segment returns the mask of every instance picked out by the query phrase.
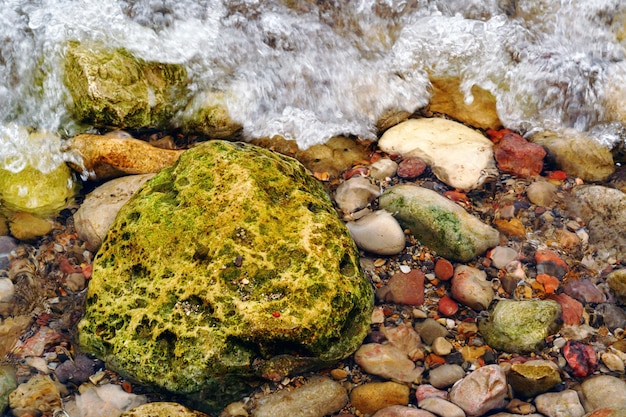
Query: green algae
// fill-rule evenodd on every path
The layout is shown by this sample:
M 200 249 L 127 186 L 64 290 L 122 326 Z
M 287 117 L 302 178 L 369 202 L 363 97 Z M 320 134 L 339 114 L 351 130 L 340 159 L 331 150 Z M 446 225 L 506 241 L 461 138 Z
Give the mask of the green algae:
M 248 144 L 212 141 L 186 151 L 175 166 L 163 171 L 140 189 L 120 211 L 94 262 L 85 315 L 79 326 L 81 347 L 105 360 L 109 366 L 130 379 L 202 400 L 205 409 L 214 409 L 242 394 L 241 381 L 257 377 L 275 378 L 289 373 L 326 365 L 346 357 L 359 347 L 368 330 L 373 295 L 371 286 L 360 269 L 358 252 L 345 227 L 338 217 L 324 188 L 297 161 Z M 219 398 L 209 394 L 217 385 L 223 391 Z

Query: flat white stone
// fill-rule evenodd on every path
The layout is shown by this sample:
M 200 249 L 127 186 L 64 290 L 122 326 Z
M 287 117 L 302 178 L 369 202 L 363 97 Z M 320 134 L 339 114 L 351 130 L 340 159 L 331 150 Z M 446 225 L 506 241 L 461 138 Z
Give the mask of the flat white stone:
M 493 143 L 480 133 L 459 123 L 441 118 L 425 118 L 421 119 L 409 119 L 387 130 L 380 139 L 378 145 L 380 149 L 390 154 L 399 154 L 404 157 L 413 156 L 418 156 L 425 160 L 435 174 L 440 180 L 453 187 L 463 190 L 470 190 L 481 186 L 489 176 L 495 172 L 495 162 L 493 154 Z

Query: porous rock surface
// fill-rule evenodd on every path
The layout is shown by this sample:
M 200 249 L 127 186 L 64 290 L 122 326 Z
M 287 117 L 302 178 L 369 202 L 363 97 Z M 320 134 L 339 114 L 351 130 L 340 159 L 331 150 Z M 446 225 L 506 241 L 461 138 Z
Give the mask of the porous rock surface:
M 94 262 L 85 315 L 79 326 L 81 347 L 106 361 L 107 365 L 130 379 L 201 399 L 198 408 L 212 411 L 251 389 L 248 383 L 256 376 L 278 381 L 290 372 L 328 364 L 354 353 L 367 333 L 373 301 L 372 289 L 359 267 L 359 254 L 323 187 L 297 161 L 249 144 L 211 141 L 186 151 L 175 166 L 162 171 L 142 187 L 120 211 Z

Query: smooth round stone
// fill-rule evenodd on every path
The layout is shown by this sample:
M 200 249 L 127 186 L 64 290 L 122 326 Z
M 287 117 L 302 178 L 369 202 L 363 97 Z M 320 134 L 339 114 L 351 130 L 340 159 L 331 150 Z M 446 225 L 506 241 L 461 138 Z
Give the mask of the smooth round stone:
M 610 352 L 604 352 L 599 356 L 602 362 L 609 370 L 620 373 L 624 374 L 625 368 L 624 362 L 617 354 Z
M 440 356 L 445 356 L 451 353 L 453 349 L 453 345 L 444 337 L 438 336 L 433 342 L 431 348 L 434 353 Z
M 386 407 L 394 405 L 408 405 L 410 389 L 407 385 L 390 382 L 371 382 L 355 387 L 350 394 L 350 401 L 353 406 L 362 413 L 367 414 L 372 414 Z
M 375 179 L 382 180 L 392 177 L 395 175 L 398 168 L 398 164 L 392 160 L 388 158 L 382 158 L 375 162 L 370 165 L 370 176 Z
M 602 375 L 589 378 L 582 382 L 581 389 L 583 403 L 585 410 L 590 411 L 600 408 L 626 408 L 626 382 L 616 377 L 608 375 Z
M 528 186 L 526 192 L 529 200 L 534 204 L 538 206 L 545 207 L 551 206 L 554 202 L 556 195 L 557 190 L 557 186 L 549 182 L 543 180 L 539 180 L 534 182 Z
M 581 417 L 586 413 L 580 401 L 576 391 L 567 389 L 561 392 L 552 392 L 539 395 L 535 398 L 535 405 L 538 411 L 544 415 L 554 417 Z
M 425 410 L 421 410 L 407 406 L 397 405 L 392 406 L 386 407 L 376 412 L 372 417 L 436 417 L 435 415 Z
M 433 345 L 432 344 L 436 338 L 450 336 L 449 331 L 442 325 L 433 319 L 432 318 L 428 318 L 422 322 L 416 323 L 414 327 L 424 342 L 429 345 Z
M 15 291 L 14 285 L 10 278 L 0 278 L 0 303 L 5 303 L 9 302 L 13 298 Z
M 445 364 L 438 367 L 431 369 L 429 373 L 429 381 L 431 385 L 435 387 L 440 389 L 447 388 L 451 386 L 465 376 L 465 372 L 462 367 L 458 365 Z
M 480 416 L 492 410 L 504 407 L 506 400 L 508 389 L 505 373 L 499 365 L 486 365 L 474 371 L 453 386 L 449 394 L 449 400 L 464 410 L 467 415 L 472 416 Z
M 495 296 L 491 283 L 486 280 L 486 272 L 466 265 L 460 265 L 455 268 L 454 277 L 452 278 L 451 291 L 452 297 L 459 302 L 477 311 L 481 311 L 487 308 Z
M 399 253 L 405 248 L 405 237 L 403 229 L 395 218 L 389 213 L 383 210 L 379 210 L 368 214 L 356 221 L 352 222 L 347 222 L 346 225 L 353 239 L 359 248 L 372 253 L 380 255 L 394 255 Z

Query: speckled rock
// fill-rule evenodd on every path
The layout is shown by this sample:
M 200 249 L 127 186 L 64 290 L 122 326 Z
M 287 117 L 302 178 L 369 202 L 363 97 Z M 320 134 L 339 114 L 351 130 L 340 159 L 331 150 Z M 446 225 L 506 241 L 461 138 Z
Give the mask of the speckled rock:
M 81 44 L 77 42 L 70 42 L 64 55 L 65 61 L 64 83 L 72 97 L 71 109 L 76 118 L 80 121 L 99 126 L 115 126 L 124 128 L 157 127 L 167 127 L 176 110 L 175 105 L 186 93 L 187 75 L 183 65 L 148 62 L 133 56 L 126 49 L 110 49 L 97 44 Z
M 536 350 L 543 344 L 545 337 L 555 332 L 559 326 L 557 320 L 561 313 L 561 306 L 554 300 L 525 300 L 521 301 L 511 300 L 498 300 L 490 309 L 487 317 L 479 317 L 478 322 L 478 327 L 485 340 L 491 347 L 508 352 L 527 352 Z
M 590 412 L 599 408 L 626 408 L 626 382 L 619 378 L 609 375 L 599 375 L 584 380 L 581 385 L 581 397 L 583 405 L 586 411 Z
M 17 387 L 17 381 L 16 377 L 15 372 L 12 366 L 2 366 L 0 369 L 0 413 L 3 414 L 8 405 L 9 401 L 9 394 L 14 391 Z
M 504 407 L 507 393 L 507 383 L 504 371 L 497 365 L 487 365 L 477 369 L 453 386 L 449 393 L 449 400 L 463 409 L 468 416 L 480 416 L 490 411 Z
M 483 253 L 489 248 L 495 246 L 499 243 L 499 232 L 470 214 L 457 204 L 434 191 L 411 184 L 404 184 L 390 187 L 379 198 L 380 207 L 392 213 L 399 221 L 402 226 L 410 229 L 413 234 L 419 241 L 445 258 L 466 262 Z
M 97 252 L 111 224 L 117 215 L 120 209 L 130 198 L 145 182 L 154 177 L 155 174 L 144 174 L 142 175 L 131 175 L 111 180 L 98 187 L 88 194 L 79 208 L 74 214 L 74 224 L 78 235 L 86 244 L 87 249 Z
M 178 417 L 209 417 L 208 415 L 198 411 L 191 410 L 180 404 L 172 402 L 153 402 L 151 403 L 143 404 L 121 414 L 120 417 L 161 417 L 165 416 Z
M 258 376 L 278 381 L 291 372 L 331 363 L 352 354 L 360 345 L 368 330 L 373 300 L 372 288 L 360 269 L 357 249 L 322 186 L 299 162 L 253 145 L 212 140 L 186 151 L 174 167 L 162 171 L 137 192 L 120 211 L 95 259 L 84 318 L 79 325 L 80 345 L 123 375 L 144 383 L 200 399 L 199 409 L 215 409 L 249 391 L 249 380 Z
M 584 415 L 584 417 L 626 417 L 626 408 L 599 408 L 592 412 Z
M 507 374 L 507 379 L 517 395 L 527 398 L 533 397 L 538 394 L 544 393 L 556 386 L 561 380 L 559 368 L 555 363 L 545 360 L 531 360 L 524 363 L 517 363 L 513 364 Z
M 582 185 L 574 188 L 568 201 L 568 211 L 571 215 L 580 217 L 585 221 L 589 235 L 589 241 L 599 249 L 604 250 L 620 259 L 626 258 L 626 235 L 621 233 L 615 233 L 615 230 L 626 230 L 626 194 L 619 190 L 598 185 Z
M 562 132 L 541 132 L 536 134 L 531 137 L 531 141 L 547 148 L 549 156 L 553 158 L 559 167 L 570 175 L 575 177 L 579 177 L 587 181 L 604 181 L 612 174 L 615 168 L 611 150 L 590 137 L 586 134 L 572 130 L 565 130 Z
M 16 389 L 9 394 L 9 405 L 14 415 L 21 416 L 30 413 L 31 415 L 46 414 L 51 414 L 56 410 L 61 408 L 61 389 L 66 393 L 65 387 L 55 382 L 47 375 L 34 375 L 27 381 L 18 385 Z
M 423 119 L 409 119 L 389 129 L 383 134 L 378 143 L 379 148 L 389 154 L 399 154 L 404 157 L 417 156 L 423 159 L 441 181 L 455 188 L 466 190 L 477 188 L 482 185 L 495 168 L 495 163 L 493 155 L 493 143 L 480 133 L 457 122 L 440 118 L 425 118 Z
M 298 410 L 298 415 L 304 417 L 322 417 L 326 415 L 331 415 L 345 406 L 348 401 L 348 396 L 345 388 L 340 383 L 328 378 L 315 376 L 301 386 L 292 390 L 284 390 L 273 393 L 258 400 L 256 407 L 252 411 L 252 417 L 290 417 L 294 415 L 294 410 Z
M 585 413 L 584 409 L 580 401 L 576 391 L 568 389 L 561 392 L 555 392 L 545 393 L 537 396 L 534 401 L 538 411 L 543 414 L 549 417 L 582 417 Z
M 350 394 L 350 401 L 353 406 L 362 413 L 367 414 L 373 414 L 379 410 L 392 405 L 407 405 L 409 401 L 410 388 L 406 385 L 393 382 L 371 382 L 355 387 Z

